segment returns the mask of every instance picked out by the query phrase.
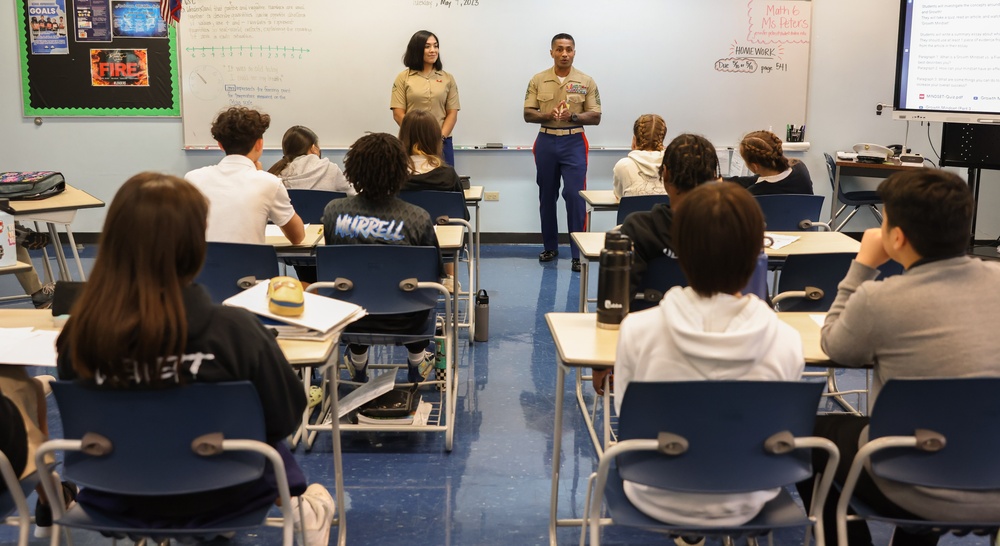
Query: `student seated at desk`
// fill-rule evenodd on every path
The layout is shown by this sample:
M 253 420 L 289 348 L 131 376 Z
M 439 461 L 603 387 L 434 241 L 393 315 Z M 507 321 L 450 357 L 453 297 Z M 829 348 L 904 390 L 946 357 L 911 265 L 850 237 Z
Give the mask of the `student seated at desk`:
M 220 113 L 212 125 L 211 134 L 226 155 L 218 164 L 190 171 L 184 177 L 203 193 L 211 204 L 206 235 L 208 241 L 259 244 L 265 244 L 265 228 L 268 220 L 272 221 L 292 244 L 300 244 L 305 238 L 304 224 L 293 208 L 286 189 L 279 178 L 261 169 L 259 160 L 263 150 L 263 135 L 269 126 L 271 116 L 243 107 L 232 107 Z
M 406 150 L 398 139 L 386 133 L 372 133 L 358 139 L 349 149 L 344 160 L 346 176 L 358 191 L 356 196 L 333 200 L 326 207 L 323 214 L 324 236 L 326 245 L 361 244 L 378 244 L 428 246 L 439 246 L 429 214 L 423 209 L 399 199 L 398 194 L 409 173 L 409 163 Z M 411 332 L 426 322 L 429 310 L 389 316 L 367 316 L 348 326 L 346 331 L 397 333 Z M 436 351 L 426 351 L 429 339 L 405 344 L 408 352 L 408 382 L 420 383 L 428 377 L 436 361 Z M 344 362 L 354 382 L 367 382 L 368 345 L 349 344 L 344 356 Z
M 82 381 L 101 389 L 177 388 L 186 383 L 249 380 L 255 387 L 263 409 L 267 441 L 281 454 L 286 468 L 296 516 L 301 501 L 305 514 L 307 546 L 327 545 L 335 504 L 326 488 L 316 483 L 307 487 L 304 475 L 282 440 L 298 428 L 306 402 L 301 383 L 274 340 L 255 315 L 241 309 L 213 304 L 204 288 L 192 282 L 204 263 L 209 202 L 194 186 L 177 177 L 148 172 L 136 175 L 124 183 L 109 206 L 94 267 L 57 341 L 59 377 Z M 127 497 L 84 488 L 76 500 L 120 515 L 136 522 L 184 520 L 198 515 L 206 525 L 214 515 L 231 515 L 242 507 L 255 508 L 272 504 L 278 496 L 272 467 L 267 465 L 264 477 L 246 484 L 205 493 L 177 496 Z
M 464 192 L 459 176 L 453 167 L 445 163 L 441 156 L 442 144 L 441 129 L 433 115 L 425 110 L 413 110 L 405 115 L 400 126 L 399 139 L 410 155 L 410 176 L 403 186 L 401 191 L 428 190 L 460 192 Z M 454 263 L 445 263 L 444 267 L 445 277 L 441 282 L 454 293 Z M 468 220 L 470 216 L 466 207 L 463 219 Z
M 667 130 L 666 124 L 661 116 L 654 114 L 644 114 L 635 121 L 633 127 L 632 149 L 626 157 L 619 160 L 613 168 L 613 193 L 618 198 L 633 195 L 662 194 L 666 192 L 658 172 L 663 160 L 664 141 Z
M 739 147 L 739 152 L 748 169 L 757 174 L 749 176 L 726 177 L 727 181 L 738 183 L 754 195 L 787 194 L 813 194 L 813 184 L 807 168 L 801 161 L 786 158 L 783 154 L 782 141 L 778 136 L 768 131 L 754 131 L 744 136 Z
M 338 165 L 323 157 L 316 133 L 306 127 L 297 125 L 287 129 L 282 139 L 282 157 L 267 171 L 281 179 L 287 189 L 304 189 L 343 192 L 352 196 L 357 193 L 348 182 Z
M 1000 345 L 995 326 L 1000 318 L 1000 263 L 966 256 L 975 204 L 970 187 L 957 175 L 938 169 L 914 168 L 892 174 L 877 187 L 884 204 L 883 226 L 865 231 L 860 250 L 841 284 L 822 328 L 821 345 L 830 359 L 841 365 L 855 367 L 874 365 L 869 407 L 875 402 L 884 383 L 895 378 L 1000 377 Z M 962 521 L 995 521 L 1000 518 L 1000 490 L 958 491 L 927 487 L 914 487 L 872 476 L 863 469 L 854 494 L 878 512 L 893 517 Z M 842 484 L 859 447 L 867 442 L 868 417 L 832 414 L 818 416 L 815 435 L 832 439 L 842 451 L 835 480 Z M 939 537 L 932 534 L 913 534 L 897 527 L 892 545 L 935 545 Z M 853 546 L 871 545 L 872 539 L 865 521 L 848 523 L 849 543 Z M 877 281 L 878 267 L 891 259 L 905 267 L 904 274 Z M 837 488 L 832 488 L 826 506 L 837 506 Z M 811 490 L 811 482 L 798 484 L 804 499 Z M 836 535 L 834 529 L 826 529 L 828 540 Z M 825 523 L 834 524 L 832 509 Z
M 689 286 L 671 288 L 655 308 L 628 314 L 621 325 L 614 373 L 617 381 L 616 410 L 620 411 L 631 381 L 755 380 L 797 381 L 804 367 L 801 338 L 796 330 L 780 321 L 767 304 L 754 296 L 740 292 L 752 276 L 763 244 L 764 217 L 754 198 L 741 188 L 730 184 L 707 184 L 691 190 L 676 209 L 672 225 L 673 245 Z M 659 489 L 626 481 L 623 489 L 634 506 L 651 517 L 669 523 L 688 525 L 740 525 L 755 517 L 766 502 L 778 495 L 778 489 L 734 494 L 690 494 Z

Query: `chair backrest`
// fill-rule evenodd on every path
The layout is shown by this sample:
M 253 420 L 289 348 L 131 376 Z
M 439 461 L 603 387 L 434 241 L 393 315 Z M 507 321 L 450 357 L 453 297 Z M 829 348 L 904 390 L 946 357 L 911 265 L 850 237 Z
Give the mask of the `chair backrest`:
M 808 220 L 818 222 L 823 208 L 824 196 L 820 195 L 790 194 L 779 194 L 775 195 L 763 195 L 755 196 L 764 214 L 766 222 L 766 229 L 770 231 L 803 231 L 799 226 L 801 221 Z
M 627 216 L 633 212 L 642 211 L 649 211 L 657 204 L 664 203 L 669 205 L 669 196 L 665 194 L 651 194 L 647 195 L 640 195 L 624 196 L 620 199 L 617 214 L 617 224 L 622 224 Z
M 296 212 L 305 223 L 321 223 L 322 215 L 327 204 L 332 200 L 346 197 L 346 193 L 322 190 L 302 189 L 289 189 L 288 193 L 293 207 Z
M 931 379 L 889 380 L 882 388 L 872 410 L 869 432 L 870 440 L 885 436 L 912 436 L 917 429 L 930 430 L 944 435 L 945 447 L 936 453 L 909 448 L 888 448 L 872 455 L 872 470 L 876 475 L 896 481 L 929 487 L 953 489 L 981 490 L 1000 489 L 1000 428 L 1000 378 L 962 378 L 958 379 Z
M 433 223 L 438 224 L 441 217 L 445 217 L 462 220 L 469 217 L 463 192 L 425 190 L 400 191 L 399 198 L 406 202 L 420 207 L 428 211 Z
M 836 297 L 838 284 L 844 279 L 852 261 L 856 257 L 856 253 L 839 253 L 789 255 L 781 267 L 777 290 L 778 294 L 791 291 L 802 291 L 809 287 L 822 289 L 822 296 L 817 299 L 799 298 L 792 298 L 781 301 L 779 307 L 781 311 L 827 312 Z
M 825 163 L 829 180 L 831 185 L 831 189 L 835 189 L 836 184 L 835 180 L 836 170 L 836 164 L 834 158 L 828 153 L 824 152 Z M 842 188 L 840 188 L 841 195 L 843 192 Z M 835 199 L 839 196 L 834 196 Z
M 796 381 L 692 381 L 688 382 L 630 382 L 624 392 L 618 428 L 619 441 L 634 439 L 656 439 L 661 432 L 681 436 L 688 444 L 687 451 L 679 455 L 670 456 L 655 452 L 628 452 L 617 459 L 620 476 L 625 480 L 660 488 L 688 492 L 725 493 L 752 491 L 776 487 L 811 478 L 810 454 L 799 449 L 783 456 L 767 453 L 764 448 L 765 441 L 776 433 L 786 431 L 797 437 L 811 436 L 824 384 Z
M 637 296 L 630 304 L 630 312 L 643 310 L 656 306 L 666 292 L 674 286 L 687 286 L 688 282 L 675 257 L 661 256 L 647 262 L 647 269 L 642 278 L 636 291 Z M 768 301 L 767 276 L 768 259 L 766 255 L 762 252 L 758 259 L 753 275 L 747 285 L 742 292 L 746 294 L 754 294 L 764 301 Z M 641 298 L 637 294 L 642 294 Z
M 362 306 L 372 315 L 408 313 L 430 309 L 436 306 L 439 292 L 432 289 L 420 289 L 405 291 L 399 287 L 402 280 L 414 278 L 422 282 L 439 282 L 438 272 L 440 261 L 438 250 L 434 247 L 374 244 L 376 245 L 330 245 L 316 247 L 317 277 L 319 281 L 333 282 L 342 279 L 350 281 L 350 290 L 330 289 L 320 289 L 321 294 Z
M 245 452 L 226 452 L 211 456 L 199 456 L 192 450 L 192 442 L 203 434 L 220 433 L 227 439 L 244 439 L 265 441 L 264 417 L 259 398 L 252 384 L 246 381 L 223 383 L 203 383 L 163 389 L 121 390 L 96 389 L 77 382 L 60 381 L 52 383 L 66 439 L 82 439 L 89 433 L 101 435 L 111 442 L 111 452 L 103 456 L 93 456 L 80 452 L 66 452 L 62 476 L 82 486 L 118 494 L 147 495 L 165 495 L 186 494 L 232 486 L 258 479 L 263 474 L 264 460 L 262 455 Z
M 219 303 L 250 286 L 241 287 L 238 281 L 249 276 L 261 281 L 269 279 L 279 275 L 277 254 L 273 246 L 237 243 L 208 242 L 205 263 L 195 281 L 205 286 L 213 302 Z

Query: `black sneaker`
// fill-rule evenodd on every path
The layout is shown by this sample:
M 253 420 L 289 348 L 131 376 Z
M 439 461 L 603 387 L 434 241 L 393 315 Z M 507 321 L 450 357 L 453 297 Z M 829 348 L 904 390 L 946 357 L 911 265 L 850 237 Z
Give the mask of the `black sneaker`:
M 30 250 L 36 250 L 44 248 L 50 244 L 50 237 L 46 234 L 38 232 L 24 226 L 17 222 L 15 222 L 16 243 L 21 246 Z
M 48 504 L 43 504 L 40 499 L 36 501 L 35 514 L 34 518 L 36 527 L 33 535 L 37 538 L 46 538 L 51 536 L 51 530 L 53 523 L 53 516 L 51 508 Z M 61 485 L 64 502 L 66 509 L 72 507 L 78 492 L 78 488 L 73 482 L 63 481 Z
M 545 250 L 538 255 L 539 262 L 548 262 L 554 260 L 558 255 L 558 250 Z
M 367 366 L 368 365 L 367 358 L 363 365 L 359 366 L 355 364 L 352 358 L 353 354 L 348 347 L 344 354 L 343 361 L 351 376 L 351 381 L 358 383 L 365 383 L 368 381 Z
M 571 270 L 574 272 L 580 272 L 581 270 L 581 263 L 579 259 L 573 259 L 571 263 Z
M 43 285 L 40 289 L 31 295 L 31 299 L 33 304 L 36 309 L 47 309 L 51 307 L 54 293 L 55 285 L 54 283 L 48 283 Z

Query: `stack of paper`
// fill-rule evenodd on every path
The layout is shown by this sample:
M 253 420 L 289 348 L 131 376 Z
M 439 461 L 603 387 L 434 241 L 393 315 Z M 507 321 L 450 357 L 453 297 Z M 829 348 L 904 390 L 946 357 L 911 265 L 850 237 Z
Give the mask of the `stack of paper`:
M 52 330 L 35 330 L 27 326 L 26 328 L 0 328 L 0 347 L 4 348 L 0 357 L 0 364 L 11 365 L 40 366 L 56 367 L 56 357 L 55 342 L 60 332 Z
M 263 282 L 224 301 L 223 305 L 243 308 L 261 316 L 289 325 L 288 330 L 289 335 L 296 335 L 306 339 L 321 339 L 325 336 L 331 336 L 367 314 L 364 308 L 354 304 L 310 293 L 304 293 L 304 310 L 301 316 L 295 317 L 280 316 L 270 312 L 267 299 L 268 282 Z

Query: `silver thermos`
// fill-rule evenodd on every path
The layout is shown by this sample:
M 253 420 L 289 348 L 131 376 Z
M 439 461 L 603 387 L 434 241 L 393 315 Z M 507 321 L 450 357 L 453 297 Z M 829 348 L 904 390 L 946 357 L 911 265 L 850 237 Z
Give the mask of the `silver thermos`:
M 628 313 L 629 309 L 630 289 L 630 273 L 632 258 L 632 245 L 629 238 L 615 229 L 606 233 L 605 246 L 600 255 L 597 297 L 598 301 L 597 310 L 597 327 L 607 329 L 618 329 L 621 322 Z

